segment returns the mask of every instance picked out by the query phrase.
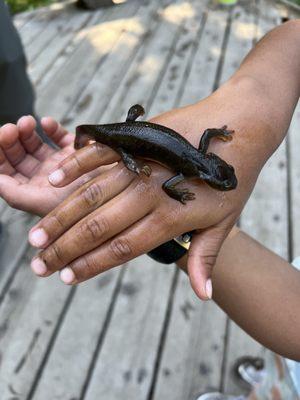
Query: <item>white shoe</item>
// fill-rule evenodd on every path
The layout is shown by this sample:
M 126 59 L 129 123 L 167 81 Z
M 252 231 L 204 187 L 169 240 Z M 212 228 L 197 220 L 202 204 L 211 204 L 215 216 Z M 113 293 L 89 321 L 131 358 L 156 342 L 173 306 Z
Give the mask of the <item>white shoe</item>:
M 245 400 L 247 399 L 243 396 L 238 396 L 226 395 L 219 392 L 213 392 L 209 393 L 206 393 L 201 395 L 194 400 Z
M 265 375 L 264 362 L 262 358 L 257 357 L 245 356 L 238 359 L 234 367 L 234 370 L 238 378 L 252 387 L 260 383 L 263 379 Z

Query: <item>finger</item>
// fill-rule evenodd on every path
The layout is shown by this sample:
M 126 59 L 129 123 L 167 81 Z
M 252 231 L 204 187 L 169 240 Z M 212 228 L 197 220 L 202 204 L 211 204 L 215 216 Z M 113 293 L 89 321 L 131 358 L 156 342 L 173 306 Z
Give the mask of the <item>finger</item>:
M 153 214 L 149 214 L 113 238 L 94 250 L 76 259 L 60 272 L 60 277 L 65 284 L 77 284 L 93 277 L 114 267 L 119 266 L 145 253 L 176 236 L 176 232 L 172 232 L 172 230 L 162 226 L 157 218 Z
M 15 169 L 8 160 L 4 152 L 0 146 L 0 174 L 11 176 L 16 173 L 16 171 Z M 0 133 L 1 135 L 1 131 Z
M 57 122 L 57 121 L 50 117 L 45 117 L 41 119 L 41 124 L 44 131 L 47 135 L 55 144 L 61 148 L 63 148 L 69 145 L 73 144 L 75 138 L 74 134 L 70 133 Z
M 17 127 L 19 134 L 19 138 L 24 148 L 29 154 L 34 155 L 40 148 L 43 144 L 42 140 L 39 136 L 36 131 L 36 120 L 31 116 L 24 116 L 19 119 L 17 123 Z
M 29 233 L 29 242 L 36 247 L 44 248 L 59 237 L 72 226 L 86 216 L 116 196 L 129 186 L 129 185 L 135 177 L 121 164 L 105 172 L 84 184 L 56 208 L 31 229 Z
M 15 167 L 25 158 L 26 152 L 19 139 L 19 134 L 17 126 L 13 124 L 9 123 L 4 125 L 0 128 L 0 145 L 6 157 L 12 166 Z
M 191 243 L 188 254 L 188 272 L 192 287 L 199 298 L 203 300 L 207 300 L 212 299 L 212 282 L 211 280 L 212 270 L 215 264 L 217 256 L 224 240 L 226 237 L 226 230 L 217 226 L 218 227 L 209 228 L 198 234 L 194 234 Z
M 101 166 L 113 163 L 120 160 L 120 156 L 114 151 L 108 147 L 98 143 L 94 143 L 75 152 L 61 162 L 58 169 L 51 173 L 49 177 L 49 182 L 54 186 L 60 187 L 70 183 L 82 175 L 87 173 Z
M 26 152 L 26 150 L 23 145 L 19 139 L 19 131 L 16 125 L 12 124 L 6 124 L 1 128 L 0 133 L 0 145 L 5 156 L 10 165 L 20 174 L 27 178 L 32 176 L 34 172 L 39 164 L 39 161 L 34 157 Z
M 141 193 L 135 188 L 129 186 L 128 189 L 103 206 L 100 210 L 95 211 L 79 222 L 46 249 L 39 254 L 38 258 L 34 259 L 32 263 L 32 268 L 39 276 L 43 265 L 44 271 L 42 275 L 46 276 L 62 268 L 67 265 L 75 259 L 92 250 L 131 225 L 143 217 L 150 211 L 152 204 L 150 198 Z

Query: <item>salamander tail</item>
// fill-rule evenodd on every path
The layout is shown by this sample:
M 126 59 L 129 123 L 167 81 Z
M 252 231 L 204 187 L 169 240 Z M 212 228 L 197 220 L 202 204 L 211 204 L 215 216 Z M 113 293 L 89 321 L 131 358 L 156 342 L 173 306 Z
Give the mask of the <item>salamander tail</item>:
M 77 150 L 86 146 L 91 139 L 93 139 L 93 136 L 91 131 L 90 133 L 91 127 L 92 126 L 86 125 L 81 125 L 76 127 L 76 133 L 74 145 L 74 148 Z

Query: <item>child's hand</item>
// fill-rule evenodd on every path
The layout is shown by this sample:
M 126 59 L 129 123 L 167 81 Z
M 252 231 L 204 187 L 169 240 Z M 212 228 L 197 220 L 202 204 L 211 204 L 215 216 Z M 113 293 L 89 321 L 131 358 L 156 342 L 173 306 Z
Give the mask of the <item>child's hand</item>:
M 58 150 L 53 149 L 48 145 L 42 142 L 35 130 L 36 126 L 36 120 L 31 116 L 24 116 L 18 121 L 17 125 L 11 124 L 7 124 L 0 128 L 0 196 L 10 205 L 15 208 L 30 212 L 41 216 L 45 215 L 53 209 L 82 183 L 82 179 L 71 184 L 63 188 L 55 188 L 48 182 L 48 176 L 51 171 L 56 168 L 57 164 L 74 152 L 73 146 L 74 136 L 59 125 L 56 121 L 49 117 L 43 118 L 41 122 L 43 130 L 52 141 L 58 146 Z M 84 182 L 88 179 L 85 175 Z
M 234 139 L 228 144 L 217 140 L 211 142 L 210 150 L 235 167 L 239 183 L 237 189 L 226 193 L 215 190 L 199 180 L 189 180 L 179 186 L 195 193 L 196 198 L 184 205 L 167 196 L 161 188 L 163 182 L 175 174 L 155 163 L 151 163 L 152 173 L 150 178 L 137 176 L 129 171 L 121 163 L 84 185 L 69 197 L 31 230 L 29 238 L 32 245 L 46 249 L 32 263 L 33 271 L 41 276 L 48 276 L 55 271 L 62 270 L 61 277 L 65 283 L 78 283 L 90 278 L 108 269 L 122 264 L 187 231 L 198 230 L 193 237 L 188 260 L 188 270 L 192 285 L 198 296 L 203 299 L 211 298 L 211 285 L 210 276 L 220 247 L 239 215 L 252 189 L 265 157 L 264 149 L 258 141 L 252 140 L 251 135 L 265 136 L 264 129 L 258 123 L 254 132 L 252 127 L 253 115 L 249 115 L 248 104 L 239 101 L 240 109 L 246 108 L 248 112 L 237 115 L 229 101 L 236 96 L 225 93 L 205 100 L 195 105 L 172 111 L 156 118 L 152 121 L 172 128 L 187 138 L 194 146 L 198 146 L 201 133 L 208 127 L 220 127 L 227 123 L 230 129 L 235 129 Z M 82 149 L 73 154 L 61 163 L 57 172 L 51 176 L 52 182 L 61 187 L 99 166 L 119 161 L 119 155 L 106 146 L 94 144 Z

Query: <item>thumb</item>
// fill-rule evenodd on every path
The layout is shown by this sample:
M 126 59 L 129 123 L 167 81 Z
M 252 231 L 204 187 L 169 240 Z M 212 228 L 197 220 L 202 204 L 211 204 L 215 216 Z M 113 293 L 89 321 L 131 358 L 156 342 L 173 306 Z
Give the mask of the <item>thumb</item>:
M 217 256 L 224 240 L 225 240 L 228 231 L 222 227 L 218 226 L 206 229 L 200 233 L 194 234 L 191 243 L 188 253 L 188 259 L 187 264 L 188 272 L 191 284 L 192 287 L 198 297 L 203 300 L 207 300 L 212 298 L 212 282 L 211 280 L 212 270 L 215 264 Z

